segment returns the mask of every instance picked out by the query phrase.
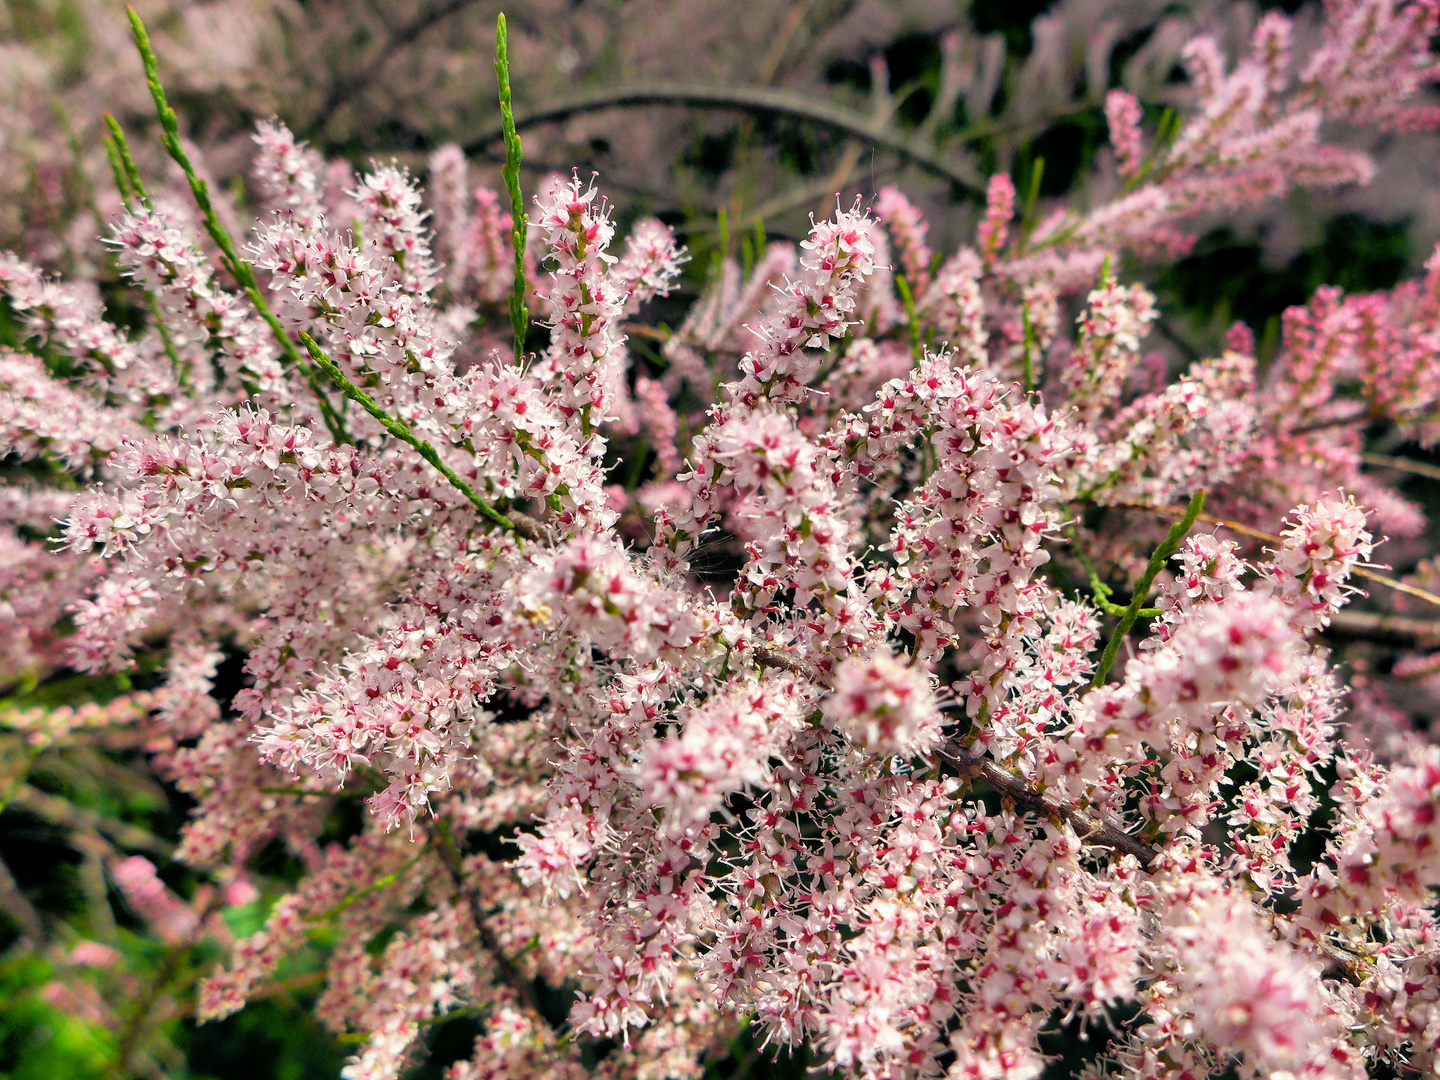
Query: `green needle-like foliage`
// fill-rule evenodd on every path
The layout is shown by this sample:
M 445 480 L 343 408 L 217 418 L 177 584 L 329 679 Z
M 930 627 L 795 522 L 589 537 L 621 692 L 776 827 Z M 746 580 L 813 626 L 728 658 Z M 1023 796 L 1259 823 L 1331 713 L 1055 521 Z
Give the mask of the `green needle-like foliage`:
M 1192 498 L 1182 519 L 1171 528 L 1165 538 L 1152 555 L 1143 574 L 1137 581 L 1129 604 L 1121 616 L 1108 642 L 1092 679 L 1092 686 L 1098 687 L 1104 682 L 1117 657 L 1121 643 L 1142 611 L 1143 603 L 1155 578 L 1179 546 L 1203 510 L 1206 493 L 1201 488 Z
M 497 20 L 495 69 L 498 83 L 506 156 L 502 173 L 510 201 L 512 220 L 512 247 L 514 262 L 514 284 L 509 297 L 509 308 L 514 338 L 515 357 L 518 364 L 523 358 L 529 318 L 525 300 L 527 294 L 524 259 L 529 217 L 524 213 L 519 178 L 521 159 L 521 143 L 516 131 L 509 75 L 508 39 L 505 15 L 501 13 Z

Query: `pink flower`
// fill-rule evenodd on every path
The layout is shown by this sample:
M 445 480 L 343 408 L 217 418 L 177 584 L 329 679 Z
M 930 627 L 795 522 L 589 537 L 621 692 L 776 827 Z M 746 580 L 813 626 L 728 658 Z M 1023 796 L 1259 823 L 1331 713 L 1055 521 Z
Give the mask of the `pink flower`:
M 883 651 L 867 659 L 856 658 L 844 661 L 836 670 L 833 690 L 823 706 L 826 717 L 857 746 L 877 755 L 910 757 L 932 750 L 940 742 L 942 725 L 931 688 L 930 678 L 925 671 L 903 665 Z
M 989 261 L 995 260 L 1006 242 L 1008 225 L 1015 212 L 1015 187 L 1007 173 L 997 172 L 991 176 L 988 182 L 985 213 L 977 231 L 977 243 L 983 258 Z
M 1134 96 L 1122 90 L 1111 90 L 1106 96 L 1105 111 L 1110 133 L 1110 140 L 1116 156 L 1117 170 L 1123 177 L 1130 178 L 1137 175 L 1142 164 L 1143 150 L 1140 128 L 1141 111 L 1139 103 Z
M 1313 505 L 1300 505 L 1294 512 L 1295 521 L 1283 530 L 1284 547 L 1272 553 L 1272 561 L 1263 568 L 1264 576 L 1278 598 L 1294 608 L 1292 623 L 1301 631 L 1328 625 L 1330 618 L 1357 590 L 1346 582 L 1355 566 L 1364 564 L 1374 547 L 1366 523 L 1366 514 L 1351 496 L 1325 494 Z
M 111 968 L 121 959 L 120 953 L 112 947 L 90 940 L 82 940 L 73 947 L 69 955 L 70 962 L 78 965 L 95 968 Z

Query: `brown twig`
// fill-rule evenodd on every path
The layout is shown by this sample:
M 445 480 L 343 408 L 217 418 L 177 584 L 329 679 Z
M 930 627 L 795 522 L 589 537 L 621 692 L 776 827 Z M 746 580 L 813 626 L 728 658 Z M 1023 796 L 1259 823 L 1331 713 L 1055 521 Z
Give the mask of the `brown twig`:
M 1399 616 L 1388 613 L 1377 613 L 1342 610 L 1332 615 L 1328 632 L 1338 636 L 1358 639 L 1427 645 L 1440 644 L 1440 622 Z
M 1069 825 L 1082 843 L 1133 856 L 1143 869 L 1149 869 L 1159 853 L 1156 847 L 1126 832 L 1123 827 L 1103 814 L 1052 798 L 1024 778 L 1010 772 L 986 755 L 969 751 L 952 738 L 938 750 L 938 756 L 953 767 L 962 778 L 971 782 L 980 781 L 1016 807 L 1047 819 Z M 781 669 L 818 682 L 822 672 L 809 662 L 793 656 L 772 645 L 761 643 L 752 647 L 752 657 L 761 665 Z M 1358 986 L 1365 981 L 1366 973 L 1359 959 L 1329 941 L 1317 941 L 1315 948 L 1339 974 Z
M 217 890 L 211 894 L 210 899 L 197 914 L 195 925 L 189 934 L 169 946 L 162 961 L 146 988 L 135 998 L 127 1019 L 117 1034 L 117 1050 L 113 1067 L 117 1076 L 124 1077 L 131 1068 L 131 1061 L 138 1053 L 141 1039 L 150 1027 L 151 1013 L 169 988 L 188 952 L 203 937 L 208 918 L 218 907 L 221 893 Z
M 25 783 L 14 792 L 13 804 L 26 809 L 56 824 L 79 830 L 91 831 L 106 834 L 122 847 L 145 851 L 168 858 L 172 855 L 174 846 L 143 829 L 78 806 L 59 796 L 50 795 Z
M 1327 417 L 1290 428 L 1287 434 L 1292 435 L 1306 434 L 1335 427 L 1347 426 L 1374 419 L 1368 409 L 1363 409 L 1358 412 Z
M 327 126 L 337 110 L 358 92 L 373 83 L 383 69 L 407 46 L 413 43 L 424 31 L 470 5 L 475 0 L 445 0 L 397 28 L 386 27 L 388 34 L 387 39 L 365 64 L 361 70 L 337 78 L 308 127 L 310 134 L 319 133 Z
M 838 170 L 818 180 L 799 185 L 769 200 L 737 219 L 733 227 L 737 230 L 752 229 L 757 222 L 769 222 L 786 214 L 812 205 L 821 199 L 831 199 L 840 191 L 848 177 L 848 171 L 837 181 L 837 176 L 841 175 Z M 898 166 L 891 164 L 881 166 L 867 172 L 872 182 L 893 172 Z M 857 161 L 851 161 L 848 169 L 852 170 Z
M 265 984 L 258 990 L 251 993 L 248 997 L 248 1001 L 291 994 L 293 991 L 313 988 L 324 984 L 328 976 L 328 972 L 322 970 L 305 973 Z
M 36 909 L 24 894 L 4 860 L 0 857 L 0 910 L 10 915 L 21 932 L 22 940 L 27 939 L 32 947 L 38 948 L 44 941 L 44 923 Z
M 1022 778 L 1007 771 L 985 755 L 973 753 L 961 747 L 952 739 L 941 748 L 939 756 L 951 764 L 963 778 L 983 782 L 1017 807 L 1071 826 L 1082 843 L 1110 849 L 1136 858 L 1142 869 L 1149 869 L 1159 853 L 1155 847 L 1129 834 L 1118 824 L 1101 814 L 1050 798 Z M 1326 939 L 1314 942 L 1314 948 L 1346 979 L 1358 986 L 1365 981 L 1367 974 L 1359 959 Z
M 500 979 L 517 994 L 517 1003 L 531 1012 L 539 1030 L 545 1030 L 548 1024 L 544 1017 L 533 980 L 528 980 L 509 956 L 489 926 L 483 913 L 484 900 L 478 889 L 469 886 L 454 837 L 446 820 L 442 816 L 434 821 L 437 840 L 435 846 L 457 893 L 465 897 L 479 941 L 491 960 Z
M 763 666 L 779 669 L 802 677 L 814 682 L 820 682 L 822 678 L 821 670 L 810 662 L 790 654 L 778 647 L 767 643 L 756 643 L 750 651 L 755 662 Z
M 1387 588 L 1415 597 L 1436 606 L 1440 606 L 1440 595 L 1428 591 L 1405 582 L 1392 579 L 1373 571 L 1357 566 L 1352 572 L 1357 576 L 1382 585 Z
M 661 106 L 725 109 L 786 116 L 802 119 L 881 146 L 896 153 L 929 172 L 953 183 L 973 199 L 984 200 L 984 190 L 979 175 L 967 164 L 945 156 L 924 140 L 913 138 L 852 111 L 776 88 L 751 86 L 710 86 L 680 82 L 666 82 L 605 89 L 515 117 L 516 131 L 565 120 L 573 116 L 610 109 Z M 467 154 L 478 153 L 504 135 L 499 125 L 472 138 L 464 147 Z
M 1159 853 L 1155 847 L 1129 834 L 1118 824 L 1099 814 L 1053 799 L 1036 788 L 1028 781 L 1006 770 L 986 755 L 974 753 L 960 746 L 952 739 L 940 749 L 939 756 L 953 766 L 964 779 L 982 781 L 1005 799 L 1040 816 L 1069 824 L 1084 843 L 1107 848 L 1136 858 L 1146 869 Z
M 549 534 L 545 526 L 538 520 L 518 511 L 509 511 L 507 516 L 516 534 L 524 538 L 539 543 L 548 542 Z
M 1436 414 L 1433 409 L 1419 410 L 1407 413 L 1403 412 L 1387 417 L 1365 408 L 1357 412 L 1324 418 L 1293 427 L 1286 433 L 1290 435 L 1306 434 L 1331 428 L 1389 419 L 1402 422 L 1417 422 L 1435 418 Z
M 664 330 L 660 328 L 637 323 L 627 323 L 622 326 L 626 333 L 661 342 L 667 342 L 673 336 L 673 332 Z
M 981 780 L 1002 796 L 1023 808 L 1047 817 L 1071 824 L 1083 841 L 1134 856 L 1147 867 L 1157 853 L 1153 847 L 1127 834 L 1117 825 L 1096 814 L 1052 799 L 1023 779 L 1003 769 L 992 759 L 982 754 L 974 754 L 959 746 L 952 738 L 939 752 L 940 756 L 954 767 L 967 780 Z M 819 682 L 822 673 L 815 665 L 766 642 L 752 646 L 751 653 L 755 661 L 763 666 L 780 669 Z
M 1327 940 L 1314 942 L 1315 949 L 1328 961 L 1330 966 L 1354 985 L 1361 985 L 1369 978 L 1369 973 L 1361 959 Z
M 1360 454 L 1363 463 L 1380 468 L 1389 468 L 1440 481 L 1440 467 L 1408 458 L 1368 452 Z
M 966 779 L 981 781 L 1018 807 L 1055 821 L 1062 821 L 1073 828 L 1081 842 L 1134 856 L 1144 870 L 1149 868 L 1159 854 L 1155 847 L 1129 834 L 1118 824 L 1098 813 L 1081 809 L 1048 797 L 1025 780 L 1000 767 L 994 760 L 959 747 L 952 738 L 942 748 L 938 755 L 948 762 Z M 1361 985 L 1368 975 L 1359 959 L 1326 939 L 1314 942 L 1314 947 L 1338 973 L 1353 984 Z
M 109 889 L 105 868 L 107 859 L 116 859 L 115 847 L 97 833 L 77 830 L 71 833 L 70 844 L 83 856 L 77 875 L 85 900 L 88 919 L 92 936 L 100 940 L 113 940 L 116 935 L 117 927 L 109 897 Z
M 798 0 L 791 7 L 781 25 L 773 36 L 771 45 L 756 75 L 756 83 L 763 85 L 769 85 L 774 81 L 786 52 L 816 0 Z

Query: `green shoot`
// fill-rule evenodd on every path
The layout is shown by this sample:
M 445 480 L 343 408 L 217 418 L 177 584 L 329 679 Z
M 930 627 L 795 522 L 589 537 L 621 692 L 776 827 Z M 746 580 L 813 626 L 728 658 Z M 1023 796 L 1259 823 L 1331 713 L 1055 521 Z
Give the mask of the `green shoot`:
M 256 311 L 267 324 L 286 358 L 311 384 L 327 427 L 336 443 L 350 441 L 341 421 L 324 393 L 314 370 L 304 359 L 279 320 L 269 308 L 250 264 L 240 256 L 232 239 L 219 220 L 211 200 L 208 185 L 197 173 L 180 140 L 177 116 L 169 104 L 158 74 L 158 63 L 143 23 L 133 8 L 127 5 L 126 9 L 160 123 L 162 144 L 185 175 L 207 232 L 220 251 L 223 264 L 248 297 Z M 122 162 L 129 156 L 122 140 L 119 144 Z M 133 185 L 138 178 L 136 172 L 129 175 Z M 137 187 L 137 193 L 143 197 L 143 187 Z
M 913 293 L 907 281 L 903 275 L 896 274 L 894 279 L 896 288 L 901 297 L 905 308 L 912 353 L 917 364 L 922 358 L 922 348 L 919 325 Z
M 1035 335 L 1030 313 L 1030 306 L 1028 300 L 1022 304 L 1023 349 L 1022 354 L 1022 377 L 1024 390 L 1028 395 L 1035 389 L 1034 366 L 1033 354 L 1035 342 Z
M 133 200 L 138 198 L 145 208 L 154 209 L 135 163 L 123 130 L 111 114 L 106 113 L 104 119 L 110 131 L 105 143 L 107 153 L 124 206 L 128 211 L 132 208 Z M 188 376 L 188 366 L 180 359 L 157 297 L 150 289 L 144 289 L 146 300 L 155 326 L 178 383 L 185 386 Z
M 127 187 L 140 202 L 148 208 L 154 209 L 128 145 L 123 129 L 111 114 L 106 113 L 104 117 L 116 153 L 112 159 L 112 169 L 116 168 L 116 158 L 118 158 L 119 169 L 123 169 L 124 179 L 123 185 L 117 170 L 117 182 L 121 187 L 123 197 Z
M 1029 187 L 1021 221 L 1019 248 L 1022 252 L 1034 226 L 1034 217 L 1044 171 L 1045 162 L 1043 157 L 1037 157 L 1031 170 Z
M 309 334 L 302 331 L 298 336 L 317 366 L 330 378 L 346 397 L 360 406 L 375 419 L 392 435 L 411 446 L 491 521 L 508 531 L 514 531 L 515 525 L 511 520 L 486 502 L 442 460 L 431 444 L 418 438 L 405 423 L 391 416 L 367 394 L 346 377 Z
M 108 159 L 117 188 L 121 196 L 123 204 L 127 210 L 131 207 L 135 194 L 129 185 L 117 145 L 113 139 L 107 136 L 104 141 Z
M 525 302 L 527 294 L 524 258 L 528 228 L 528 216 L 524 212 L 519 177 L 522 149 L 520 140 L 516 132 L 509 75 L 508 36 L 505 16 L 502 12 L 497 19 L 495 68 L 499 90 L 499 98 L 507 159 L 502 172 L 510 200 L 512 220 L 512 247 L 514 262 L 514 282 L 509 300 L 516 363 L 523 360 L 529 317 Z
M 1143 603 L 1155 578 L 1164 567 L 1202 512 L 1206 494 L 1201 488 L 1192 498 L 1182 519 L 1171 528 L 1165 538 L 1152 555 L 1143 574 L 1137 581 L 1129 604 L 1120 615 L 1120 620 L 1111 635 L 1092 679 L 1092 688 L 1103 684 L 1118 655 L 1120 645 L 1143 610 Z

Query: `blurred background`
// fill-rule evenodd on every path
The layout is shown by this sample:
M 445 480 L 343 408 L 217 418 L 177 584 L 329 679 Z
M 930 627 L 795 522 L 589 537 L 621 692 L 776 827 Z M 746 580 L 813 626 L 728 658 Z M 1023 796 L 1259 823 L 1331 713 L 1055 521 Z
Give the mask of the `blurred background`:
M 596 172 L 622 226 L 644 213 L 674 225 L 694 255 L 672 322 L 697 295 L 717 254 L 744 255 L 759 227 L 768 237 L 803 238 L 810 217 L 897 183 L 926 214 L 932 247 L 947 254 L 971 236 L 987 175 L 1008 171 L 1022 194 L 1036 189 L 1039 215 L 1062 203 L 1082 208 L 1117 191 L 1102 108 L 1105 91 L 1120 86 L 1139 96 L 1151 128 L 1187 103 L 1178 50 L 1199 28 L 1213 32 L 1233 57 L 1267 4 L 1149 0 L 540 0 L 505 4 L 528 195 L 551 172 Z M 169 857 L 187 801 L 144 769 L 145 747 L 117 735 L 57 751 L 0 728 L 0 1078 L 115 1076 L 116 1037 L 54 972 L 71 938 L 112 940 L 120 955 L 86 960 L 115 965 L 114 993 L 134 996 L 137 1017 L 163 992 L 175 1000 L 152 1031 L 155 1076 L 232 1078 L 336 1077 L 348 1050 L 310 1016 L 316 969 L 299 964 L 270 994 L 224 1022 L 197 1028 L 187 1017 L 186 985 L 215 958 L 167 951 L 104 869 L 139 854 L 180 897 L 211 887 Z M 245 207 L 253 123 L 276 115 L 328 157 L 404 162 L 420 175 L 435 148 L 457 142 L 484 171 L 500 154 L 494 71 L 495 0 L 211 0 L 136 5 L 151 31 L 171 98 L 211 177 Z M 118 207 L 100 135 L 107 110 L 126 128 L 147 175 L 165 176 L 153 113 L 121 4 L 112 0 L 4 0 L 0 5 L 0 244 L 56 272 L 114 281 L 96 223 Z M 1226 220 L 1196 221 L 1193 254 L 1166 268 L 1127 264 L 1124 273 L 1156 290 L 1164 314 L 1150 342 L 1191 358 L 1213 353 L 1236 318 L 1253 327 L 1264 360 L 1284 310 L 1324 283 L 1359 291 L 1387 287 L 1420 268 L 1440 237 L 1437 137 L 1350 133 L 1380 164 L 1374 183 L 1322 196 L 1304 192 Z M 300 870 L 293 857 L 278 849 L 230 899 L 226 917 L 237 936 L 259 928 L 266 905 Z M 431 1059 L 413 1074 L 430 1078 L 470 1051 L 478 1025 L 462 1018 L 435 1028 Z M 713 1077 L 804 1073 L 803 1058 L 771 1066 L 743 1040 L 708 1069 Z M 104 700 L 129 680 L 46 683 L 49 704 Z M 240 684 L 239 657 L 215 679 L 220 708 Z M 1297 39 L 1315 32 L 1312 6 L 1280 4 L 1299 16 Z M 0 690 L 35 701 L 34 687 Z
M 476 162 L 494 161 L 500 150 L 493 64 L 495 15 L 506 6 L 529 190 L 548 172 L 595 171 L 624 219 L 651 212 L 677 227 L 701 257 L 720 242 L 719 210 L 732 253 L 758 220 L 774 236 L 803 236 L 809 214 L 897 182 L 928 216 L 933 246 L 943 252 L 970 235 L 983 179 L 996 169 L 1010 172 L 1023 198 L 1036 178 L 1041 202 L 1081 205 L 1109 196 L 1114 185 L 1101 103 L 1108 88 L 1124 87 L 1142 99 L 1151 126 L 1187 98 L 1177 53 L 1197 29 L 1208 29 L 1233 56 L 1267 5 L 1219 0 L 768 0 L 737 5 L 729 0 L 546 0 L 499 5 L 491 0 L 209 0 L 137 6 L 155 38 L 165 81 L 210 169 L 243 202 L 254 121 L 277 115 L 325 154 L 365 164 L 395 157 L 422 173 L 427 155 L 445 142 L 459 142 Z M 64 271 L 99 255 L 90 203 L 114 198 L 99 134 L 105 110 L 125 124 L 151 172 L 163 170 L 152 111 L 120 4 L 114 0 L 6 0 L 0 9 L 0 242 Z M 1322 282 L 1356 288 L 1386 286 L 1424 261 L 1440 233 L 1440 189 L 1433 182 L 1437 137 L 1352 134 L 1381 164 L 1375 183 L 1325 196 L 1303 193 L 1233 220 L 1198 222 L 1194 256 L 1158 280 L 1173 335 L 1197 318 L 1212 331 L 1239 316 L 1262 338 L 1266 319 Z M 1300 16 L 1296 50 L 1303 54 L 1319 5 L 1279 4 Z

